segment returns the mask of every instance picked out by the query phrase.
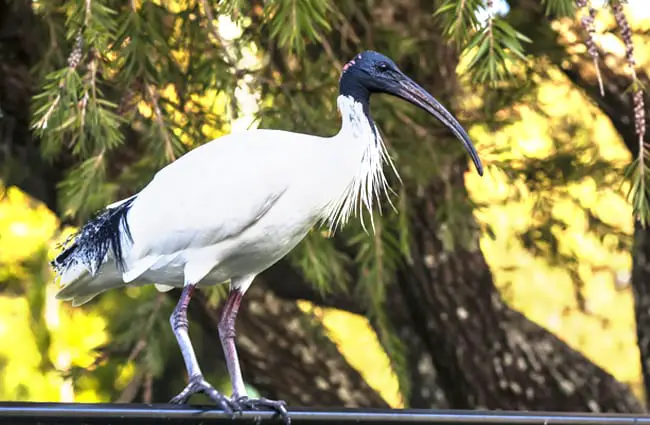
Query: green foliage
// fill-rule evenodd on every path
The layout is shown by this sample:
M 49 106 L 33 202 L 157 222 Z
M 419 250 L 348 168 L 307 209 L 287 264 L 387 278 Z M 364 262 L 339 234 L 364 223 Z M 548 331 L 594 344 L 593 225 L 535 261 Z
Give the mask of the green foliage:
M 541 0 L 545 7 L 545 12 L 547 16 L 562 17 L 571 17 L 575 16 L 575 1 L 569 0 Z
M 434 16 L 442 15 L 444 24 L 444 34 L 453 39 L 458 43 L 462 44 L 467 41 L 468 36 L 481 27 L 478 14 L 484 5 L 484 0 L 466 0 L 462 1 L 452 0 L 447 0 L 434 12 Z
M 635 217 L 644 228 L 650 219 L 650 190 L 648 172 L 650 169 L 650 163 L 648 163 L 648 149 L 650 146 L 645 140 L 645 129 L 646 125 L 645 108 L 643 94 L 646 89 L 642 83 L 636 76 L 636 72 L 633 72 L 634 79 L 627 92 L 632 94 L 634 107 L 635 121 L 636 132 L 639 138 L 638 147 L 638 153 L 635 159 L 626 168 L 624 174 L 627 179 L 630 183 L 630 189 L 628 193 L 628 198 L 631 202 L 633 209 L 633 213 Z
M 301 270 L 306 279 L 314 284 L 324 294 L 333 290 L 342 291 L 346 291 L 351 282 L 348 270 L 351 262 L 347 256 L 336 248 L 334 238 L 325 238 L 321 232 L 311 232 L 299 246 L 290 253 L 290 258 L 293 264 Z
M 176 14 L 167 7 L 148 2 L 134 8 L 135 2 L 111 9 L 101 1 L 77 1 L 66 3 L 63 16 L 46 0 L 39 3 L 39 11 L 53 29 L 62 24 L 66 29 L 66 38 L 77 37 L 66 61 L 47 73 L 42 89 L 34 98 L 33 128 L 42 139 L 43 154 L 52 159 L 71 154 L 82 166 L 70 171 L 60 186 L 62 210 L 70 215 L 86 218 L 119 195 L 120 178 L 130 178 L 129 167 L 147 168 L 150 173 L 184 153 L 191 144 L 204 141 L 224 130 L 223 114 L 216 108 L 205 108 L 203 104 L 209 91 L 230 86 L 231 77 L 222 70 L 225 65 L 218 47 L 213 44 L 195 16 L 201 12 L 196 2 Z M 125 133 L 139 139 L 141 143 L 128 143 L 132 163 L 123 163 L 121 170 L 107 168 L 105 162 L 125 142 Z M 216 98 L 216 91 L 212 101 L 225 108 L 227 100 Z M 52 44 L 65 44 L 66 40 L 52 40 Z M 144 149 L 148 154 L 138 159 Z
M 511 76 L 509 70 L 517 60 L 525 61 L 524 49 L 521 42 L 532 42 L 528 38 L 513 28 L 503 19 L 493 16 L 493 11 L 485 8 L 484 0 L 447 0 L 435 11 L 434 16 L 440 16 L 445 29 L 445 35 L 456 42 L 461 46 L 463 55 L 469 56 L 469 63 L 467 71 L 476 83 L 495 83 Z M 484 23 L 479 22 L 479 14 L 482 10 L 488 14 Z
M 475 83 L 493 83 L 511 76 L 510 70 L 515 60 L 526 60 L 521 42 L 532 42 L 527 37 L 515 30 L 504 20 L 497 18 L 493 18 L 486 27 L 473 35 L 467 45 L 465 51 L 472 56 L 467 69 Z
M 303 53 L 306 45 L 306 41 L 322 41 L 322 32 L 331 30 L 332 18 L 332 5 L 330 1 L 316 0 L 273 0 L 268 3 L 267 15 L 269 19 L 268 23 L 272 37 L 277 39 L 281 47 L 286 47 L 299 53 Z
M 646 162 L 637 156 L 625 169 L 625 175 L 631 182 L 627 197 L 631 200 L 636 219 L 645 227 L 650 216 L 650 168 Z
M 42 91 L 33 98 L 34 102 L 33 126 L 35 133 L 41 137 L 43 154 L 53 160 L 67 146 L 70 153 L 84 161 L 81 169 L 69 173 L 69 179 L 62 184 L 62 198 L 70 203 L 65 206 L 74 208 L 73 212 L 87 215 L 109 200 L 110 196 L 102 196 L 98 189 L 103 185 L 103 156 L 123 143 L 123 134 L 121 130 L 121 117 L 115 113 L 116 104 L 107 99 L 101 87 L 103 81 L 101 75 L 105 72 L 99 52 L 108 51 L 116 25 L 115 18 L 116 12 L 100 2 L 77 1 L 66 3 L 65 14 L 66 38 L 75 40 L 73 48 L 64 67 L 50 72 L 46 76 Z M 89 193 L 96 197 L 95 202 L 89 202 Z M 45 6 L 44 11 L 52 11 Z
M 533 43 L 530 39 L 512 27 L 505 19 L 495 16 L 492 1 L 480 0 L 444 0 L 440 6 L 434 11 L 434 15 L 441 19 L 444 29 L 444 33 L 449 39 L 458 43 L 462 50 L 462 54 L 468 57 L 469 63 L 467 70 L 474 82 L 495 84 L 500 81 L 511 79 L 513 75 L 508 71 L 519 62 L 526 63 L 526 55 L 522 42 Z M 573 16 L 575 11 L 574 0 L 544 0 L 546 14 L 558 17 Z M 487 14 L 483 23 L 479 20 L 480 13 Z
M 71 211 L 87 215 L 91 214 L 106 201 L 106 196 L 112 195 L 103 190 L 105 186 L 106 168 L 105 153 L 100 153 L 99 155 L 87 159 L 80 163 L 77 168 L 70 170 L 67 177 L 60 185 L 61 202 Z

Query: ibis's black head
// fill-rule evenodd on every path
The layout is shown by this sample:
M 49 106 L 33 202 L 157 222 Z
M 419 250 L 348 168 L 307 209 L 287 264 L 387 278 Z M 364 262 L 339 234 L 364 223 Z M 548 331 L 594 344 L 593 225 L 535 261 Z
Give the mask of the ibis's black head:
M 483 168 L 479 157 L 467 133 L 453 115 L 449 112 L 430 94 L 401 71 L 391 59 L 379 53 L 372 51 L 364 51 L 344 65 L 340 80 L 340 94 L 351 97 L 364 106 L 364 110 L 368 111 L 369 100 L 371 93 L 387 93 L 405 100 L 423 109 L 436 118 L 446 126 L 461 140 L 472 159 L 479 174 L 483 176 Z

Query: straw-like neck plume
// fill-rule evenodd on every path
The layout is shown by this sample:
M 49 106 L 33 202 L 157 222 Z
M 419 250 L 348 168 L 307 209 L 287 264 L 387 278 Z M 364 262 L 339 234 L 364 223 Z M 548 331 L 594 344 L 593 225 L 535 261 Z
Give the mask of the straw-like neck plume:
M 336 101 L 342 118 L 341 130 L 335 137 L 348 146 L 357 158 L 349 158 L 358 162 L 354 168 L 351 179 L 339 197 L 333 200 L 328 209 L 326 217 L 330 230 L 334 231 L 346 224 L 353 214 L 358 214 L 365 230 L 363 214 L 364 206 L 370 216 L 371 226 L 374 231 L 373 208 L 374 203 L 380 206 L 382 194 L 388 194 L 390 188 L 383 170 L 384 163 L 389 163 L 395 174 L 399 178 L 379 131 L 369 113 L 368 104 L 361 102 L 349 95 L 340 95 Z

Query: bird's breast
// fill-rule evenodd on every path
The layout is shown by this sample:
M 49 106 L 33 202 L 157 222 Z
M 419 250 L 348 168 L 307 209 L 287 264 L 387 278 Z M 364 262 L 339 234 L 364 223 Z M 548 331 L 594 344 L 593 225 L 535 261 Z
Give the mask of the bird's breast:
M 292 210 L 289 204 L 279 202 L 258 221 L 235 238 L 224 243 L 223 248 L 223 256 L 218 266 L 212 274 L 220 278 L 259 273 L 271 266 L 291 251 L 307 234 L 318 219 L 317 214 Z

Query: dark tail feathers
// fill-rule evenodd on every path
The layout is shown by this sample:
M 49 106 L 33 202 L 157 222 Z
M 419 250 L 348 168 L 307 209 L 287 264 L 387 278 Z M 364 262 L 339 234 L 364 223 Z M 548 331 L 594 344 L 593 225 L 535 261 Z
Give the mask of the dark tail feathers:
M 132 241 L 131 233 L 126 220 L 126 216 L 136 196 L 132 196 L 115 207 L 105 209 L 96 217 L 87 222 L 79 231 L 64 244 L 64 250 L 50 263 L 57 273 L 61 273 L 72 265 L 81 262 L 94 275 L 104 261 L 109 248 L 112 253 L 118 267 L 122 272 L 124 268 L 124 261 L 121 240 L 122 233 L 125 232 L 128 239 Z M 74 240 L 71 245 L 65 246 L 70 240 Z

